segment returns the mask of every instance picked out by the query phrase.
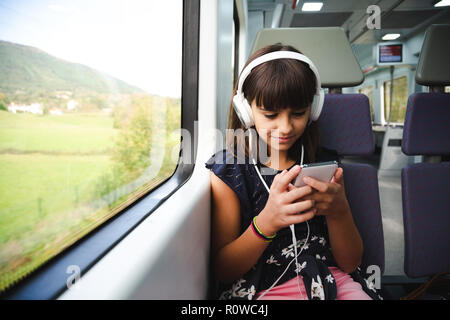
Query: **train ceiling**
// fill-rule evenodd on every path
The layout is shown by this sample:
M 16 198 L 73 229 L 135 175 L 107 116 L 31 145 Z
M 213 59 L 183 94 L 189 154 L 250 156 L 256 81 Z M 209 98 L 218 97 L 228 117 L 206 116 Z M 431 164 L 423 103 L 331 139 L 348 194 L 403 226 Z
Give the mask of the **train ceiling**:
M 282 15 L 279 27 L 323 27 L 338 26 L 344 28 L 351 43 L 356 44 L 371 44 L 379 42 L 385 33 L 398 33 L 402 36 L 398 40 L 405 40 L 424 30 L 431 24 L 444 23 L 450 23 L 450 7 L 433 7 L 437 0 L 317 0 L 313 1 L 324 3 L 322 9 L 317 12 L 302 12 L 301 8 L 305 2 L 310 2 L 314 0 L 247 0 L 249 11 L 262 11 L 264 15 L 264 27 L 271 27 L 274 12 L 278 6 L 278 10 L 282 9 Z M 366 22 L 369 16 L 366 9 L 371 5 L 377 5 L 381 10 L 381 29 L 369 29 Z

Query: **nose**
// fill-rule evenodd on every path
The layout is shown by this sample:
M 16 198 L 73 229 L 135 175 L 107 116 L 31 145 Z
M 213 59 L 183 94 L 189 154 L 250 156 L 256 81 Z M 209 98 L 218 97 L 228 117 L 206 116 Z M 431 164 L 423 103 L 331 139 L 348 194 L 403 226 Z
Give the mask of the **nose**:
M 284 112 L 279 115 L 278 129 L 281 137 L 282 136 L 286 136 L 290 135 L 293 129 L 293 126 L 290 115 L 288 112 Z

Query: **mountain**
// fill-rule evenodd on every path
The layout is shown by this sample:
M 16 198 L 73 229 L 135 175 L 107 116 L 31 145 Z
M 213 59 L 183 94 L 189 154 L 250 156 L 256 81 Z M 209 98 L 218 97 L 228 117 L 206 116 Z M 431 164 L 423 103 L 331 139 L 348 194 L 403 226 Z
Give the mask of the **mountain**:
M 18 91 L 35 92 L 43 92 L 48 93 L 61 91 L 84 92 L 129 94 L 136 93 L 143 93 L 143 90 L 84 65 L 66 61 L 50 55 L 39 49 L 32 47 L 13 43 L 0 40 L 0 91 L 8 95 Z

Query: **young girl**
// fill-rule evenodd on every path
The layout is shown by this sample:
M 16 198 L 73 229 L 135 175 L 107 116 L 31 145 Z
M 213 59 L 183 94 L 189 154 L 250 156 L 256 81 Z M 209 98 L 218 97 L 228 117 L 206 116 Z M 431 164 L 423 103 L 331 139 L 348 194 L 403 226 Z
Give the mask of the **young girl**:
M 318 129 L 315 121 L 320 113 L 321 103 L 315 100 L 320 84 L 315 67 L 306 57 L 298 59 L 300 53 L 294 47 L 277 44 L 260 49 L 251 56 L 241 75 L 241 85 L 237 84 L 234 93 L 234 104 L 249 103 L 246 110 L 230 106 L 229 129 L 249 129 L 243 154 L 238 150 L 236 133 L 227 143 L 227 149 L 216 153 L 205 165 L 211 170 L 212 206 L 212 257 L 214 274 L 219 282 L 217 296 L 223 299 L 379 299 L 378 293 L 366 281 L 358 267 L 361 261 L 363 249 L 362 240 L 354 223 L 345 193 L 342 167 L 337 169 L 331 182 L 323 182 L 310 178 L 304 187 L 294 187 L 291 182 L 301 171 L 299 164 L 338 160 L 336 153 L 318 146 Z M 269 58 L 279 51 L 293 52 L 294 58 Z M 261 145 L 267 147 L 268 157 L 261 163 L 262 157 L 257 158 Z M 257 143 L 251 141 L 251 130 L 256 130 Z M 248 66 L 257 58 L 255 66 Z

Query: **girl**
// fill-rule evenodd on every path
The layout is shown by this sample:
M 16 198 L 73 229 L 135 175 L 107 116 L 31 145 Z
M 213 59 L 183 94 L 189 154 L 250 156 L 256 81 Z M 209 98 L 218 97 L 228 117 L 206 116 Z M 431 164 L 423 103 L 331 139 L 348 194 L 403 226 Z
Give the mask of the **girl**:
M 318 129 L 315 122 L 321 110 L 320 94 L 320 82 L 315 65 L 293 47 L 277 44 L 260 49 L 251 56 L 234 91 L 234 96 L 230 112 L 229 128 L 236 131 L 249 128 L 249 134 L 241 153 L 236 146 L 238 138 L 235 133 L 227 142 L 227 149 L 216 153 L 205 165 L 211 170 L 212 206 L 212 258 L 214 272 L 219 283 L 217 297 L 224 299 L 379 299 L 378 293 L 362 278 L 359 268 L 363 251 L 362 240 L 355 226 L 345 194 L 342 168 L 337 169 L 331 182 L 322 182 L 311 178 L 305 180 L 306 186 L 297 188 L 290 183 L 301 171 L 299 164 L 337 160 L 337 154 L 318 146 Z M 262 163 L 254 161 L 257 148 L 252 141 L 252 130 L 256 130 L 259 147 L 266 145 L 268 156 Z M 291 51 L 294 58 L 272 58 L 281 51 Z

